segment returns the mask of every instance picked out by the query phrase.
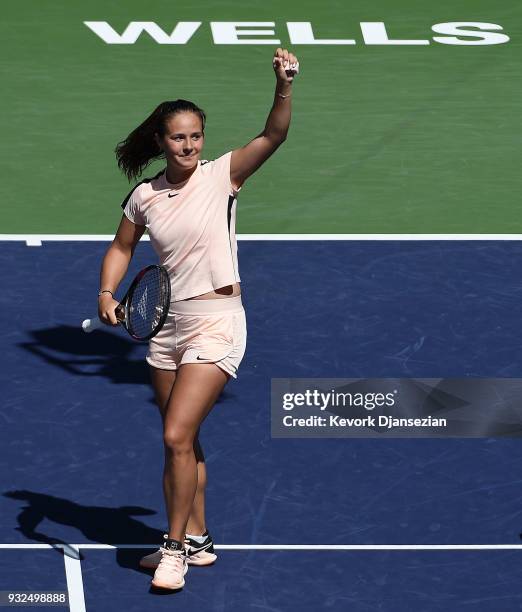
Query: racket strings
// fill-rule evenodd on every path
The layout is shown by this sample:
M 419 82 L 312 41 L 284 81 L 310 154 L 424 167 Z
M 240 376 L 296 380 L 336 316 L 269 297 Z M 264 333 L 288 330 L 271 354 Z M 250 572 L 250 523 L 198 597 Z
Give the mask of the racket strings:
M 164 320 L 168 311 L 170 300 L 170 287 L 168 275 L 162 267 L 154 267 L 147 270 L 139 280 L 135 287 L 129 303 L 129 312 L 128 329 L 132 336 L 138 339 L 149 338 Z

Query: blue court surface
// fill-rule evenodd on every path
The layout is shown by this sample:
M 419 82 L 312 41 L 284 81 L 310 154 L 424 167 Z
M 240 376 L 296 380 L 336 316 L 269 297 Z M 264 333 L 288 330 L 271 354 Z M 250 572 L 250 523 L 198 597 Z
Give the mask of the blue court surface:
M 121 329 L 106 328 L 87 335 L 80 329 L 81 320 L 95 314 L 100 264 L 109 243 L 80 241 L 43 242 L 42 246 L 28 246 L 23 242 L 2 242 L 0 248 L 4 291 L 0 295 L 3 336 L 1 429 L 0 590 L 69 590 L 71 611 L 176 610 L 282 612 L 330 610 L 405 612 L 521 610 L 522 458 L 519 439 L 272 439 L 270 435 L 270 383 L 272 378 L 486 377 L 522 378 L 522 344 L 519 333 L 522 316 L 522 243 L 515 241 L 416 240 L 258 241 L 239 241 L 240 274 L 248 327 L 248 346 L 237 380 L 231 380 L 200 431 L 208 471 L 207 524 L 217 546 L 218 561 L 213 567 L 190 567 L 183 591 L 158 595 L 149 591 L 151 573 L 137 568 L 138 557 L 159 545 L 166 526 L 161 485 L 163 458 L 161 423 L 150 386 L 145 344 L 136 343 Z M 157 261 L 149 242 L 139 243 L 121 290 L 141 267 Z

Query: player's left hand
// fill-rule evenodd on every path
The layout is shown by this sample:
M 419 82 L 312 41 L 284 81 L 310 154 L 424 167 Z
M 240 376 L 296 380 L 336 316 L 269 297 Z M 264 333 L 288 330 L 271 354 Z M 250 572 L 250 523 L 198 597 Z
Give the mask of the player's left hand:
M 290 83 L 293 81 L 294 75 L 299 72 L 299 63 L 297 57 L 286 49 L 282 48 L 277 48 L 273 60 L 273 67 L 278 81 Z

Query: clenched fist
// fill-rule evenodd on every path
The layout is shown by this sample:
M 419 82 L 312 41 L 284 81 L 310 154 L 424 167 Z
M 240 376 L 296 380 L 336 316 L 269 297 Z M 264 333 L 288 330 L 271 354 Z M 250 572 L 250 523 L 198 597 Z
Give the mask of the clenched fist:
M 273 60 L 273 66 L 276 76 L 279 81 L 290 83 L 293 81 L 294 75 L 299 72 L 299 63 L 296 56 L 294 54 L 283 48 L 277 48 Z

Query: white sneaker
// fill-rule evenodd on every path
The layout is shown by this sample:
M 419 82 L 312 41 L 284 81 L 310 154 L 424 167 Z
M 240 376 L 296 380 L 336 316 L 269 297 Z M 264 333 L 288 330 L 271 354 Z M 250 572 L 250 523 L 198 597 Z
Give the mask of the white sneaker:
M 159 551 L 161 555 L 160 560 L 151 583 L 155 587 L 169 589 L 179 589 L 183 587 L 185 583 L 184 576 L 188 570 L 186 554 L 185 549 L 179 550 L 173 550 L 163 547 Z
M 215 562 L 217 556 L 214 551 L 212 539 L 207 530 L 203 535 L 207 536 L 206 540 L 201 544 L 186 536 L 184 542 L 187 555 L 187 565 L 209 565 Z M 157 568 L 162 557 L 161 548 L 156 551 L 141 558 L 139 564 L 142 568 L 153 569 Z
M 200 543 L 186 535 L 184 543 L 187 555 L 187 563 L 190 565 L 204 566 L 213 564 L 216 560 L 217 556 L 214 551 L 213 541 L 207 529 L 203 535 L 206 536 L 204 541 Z

